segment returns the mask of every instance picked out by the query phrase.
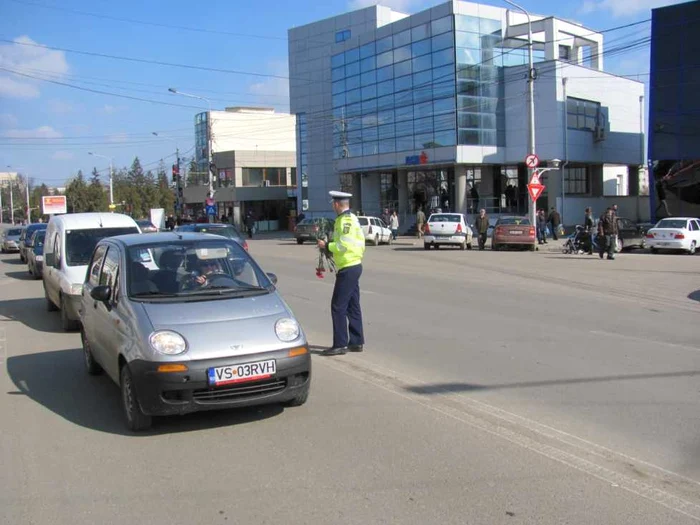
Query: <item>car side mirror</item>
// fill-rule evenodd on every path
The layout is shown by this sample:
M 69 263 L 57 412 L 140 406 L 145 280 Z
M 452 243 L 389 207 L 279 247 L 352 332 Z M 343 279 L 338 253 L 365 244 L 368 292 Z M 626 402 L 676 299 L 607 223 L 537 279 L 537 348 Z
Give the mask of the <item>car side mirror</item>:
M 106 303 L 110 299 L 111 295 L 111 286 L 97 286 L 92 289 L 90 293 L 91 297 L 97 301 L 104 302 Z
M 278 281 L 276 274 L 272 273 L 266 273 L 267 277 L 269 278 L 273 285 L 276 285 Z
M 54 253 L 46 253 L 44 257 L 46 266 L 50 267 L 54 267 L 55 265 L 56 260 L 55 255 Z

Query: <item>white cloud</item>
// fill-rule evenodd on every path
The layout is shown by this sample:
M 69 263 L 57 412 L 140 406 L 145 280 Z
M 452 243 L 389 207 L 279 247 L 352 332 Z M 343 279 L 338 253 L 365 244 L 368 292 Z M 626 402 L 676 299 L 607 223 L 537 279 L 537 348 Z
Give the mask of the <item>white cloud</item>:
M 286 60 L 276 60 L 269 63 L 267 68 L 270 74 L 286 78 L 278 78 L 272 77 L 256 83 L 251 84 L 248 89 L 249 93 L 257 98 L 256 104 L 267 106 L 272 106 L 279 111 L 287 111 L 289 106 L 289 82 L 287 78 L 288 74 L 288 64 Z
M 72 105 L 64 101 L 55 99 L 48 102 L 48 108 L 50 112 L 57 114 L 67 114 L 73 112 L 74 108 Z
M 35 138 L 58 138 L 62 137 L 62 134 L 54 129 L 50 126 L 41 126 L 34 129 L 10 129 L 3 132 L 1 136 L 8 137 L 28 139 Z
M 54 79 L 67 73 L 69 69 L 64 52 L 52 50 L 40 47 L 33 47 L 37 43 L 26 35 L 14 39 L 15 43 L 0 45 L 0 67 L 9 69 L 35 76 L 47 76 Z M 40 91 L 37 85 L 40 81 L 3 72 L 0 76 L 0 95 L 12 98 L 36 98 L 40 96 Z
M 635 16 L 641 12 L 648 11 L 652 9 L 678 3 L 678 0 L 585 0 L 579 9 L 580 14 L 588 14 L 600 11 L 607 11 L 617 18 L 621 18 Z
M 4 128 L 9 127 L 15 127 L 19 124 L 19 119 L 14 115 L 7 113 L 3 113 L 5 114 L 0 114 L 0 127 Z
M 106 114 L 113 114 L 121 110 L 121 108 L 113 105 L 105 104 L 100 110 Z
M 428 4 L 427 0 L 349 0 L 348 5 L 349 9 L 354 10 L 363 8 L 379 4 L 383 6 L 392 8 L 394 10 L 401 12 L 408 13 Z
M 68 151 L 56 151 L 51 157 L 52 160 L 65 161 L 74 159 L 74 155 L 72 152 Z

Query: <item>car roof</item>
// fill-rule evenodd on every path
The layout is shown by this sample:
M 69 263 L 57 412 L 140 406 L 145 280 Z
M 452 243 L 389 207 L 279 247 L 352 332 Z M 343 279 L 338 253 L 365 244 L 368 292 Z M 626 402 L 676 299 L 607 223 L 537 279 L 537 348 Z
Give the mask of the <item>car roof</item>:
M 657 223 L 664 220 L 700 220 L 700 219 L 699 219 L 695 217 L 665 217 L 663 218 L 658 220 Z
M 230 224 L 222 223 L 186 223 L 176 227 L 177 228 L 188 228 L 193 227 L 191 228 L 202 227 L 210 228 L 223 227 L 231 227 L 235 228 L 235 226 Z
M 128 247 L 144 245 L 150 245 L 160 243 L 182 241 L 205 240 L 213 240 L 222 241 L 222 236 L 205 233 L 191 232 L 161 232 L 157 233 L 151 233 L 146 235 L 142 234 L 129 234 L 110 237 L 103 240 L 113 241 L 123 246 Z
M 66 229 L 95 228 L 125 227 L 132 226 L 136 227 L 136 223 L 133 218 L 127 215 L 115 213 L 97 213 L 81 213 L 57 215 L 50 219 L 49 224 L 53 223 L 62 224 Z
M 47 227 L 47 223 L 33 223 L 26 226 L 27 231 L 28 230 L 40 229 L 44 229 Z

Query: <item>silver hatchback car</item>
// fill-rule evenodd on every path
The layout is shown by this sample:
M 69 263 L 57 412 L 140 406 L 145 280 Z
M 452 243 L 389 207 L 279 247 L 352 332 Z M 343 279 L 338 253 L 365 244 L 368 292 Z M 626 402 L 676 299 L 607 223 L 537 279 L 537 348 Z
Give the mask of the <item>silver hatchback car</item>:
M 303 405 L 308 398 L 311 376 L 311 359 L 305 334 L 288 306 L 276 291 L 274 274 L 265 274 L 238 242 L 220 236 L 196 233 L 156 233 L 147 235 L 125 235 L 103 239 L 94 250 L 83 288 L 80 310 L 81 330 L 85 364 L 90 375 L 104 372 L 121 387 L 123 407 L 127 425 L 132 431 L 149 428 L 153 416 L 182 414 L 194 411 L 238 407 L 280 402 L 290 406 Z

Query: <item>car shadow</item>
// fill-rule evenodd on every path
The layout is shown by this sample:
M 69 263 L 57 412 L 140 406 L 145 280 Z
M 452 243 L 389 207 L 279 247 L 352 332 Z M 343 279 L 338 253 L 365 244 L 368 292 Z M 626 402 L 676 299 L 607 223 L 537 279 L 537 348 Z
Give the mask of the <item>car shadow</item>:
M 22 262 L 20 258 L 18 253 L 13 253 L 15 254 L 8 254 L 4 255 L 0 261 L 6 264 L 11 265 L 23 265 L 27 263 Z
M 597 254 L 592 255 L 582 254 L 576 255 L 578 254 L 570 254 L 568 255 L 554 255 L 556 256 L 549 255 L 544 257 L 547 259 L 552 259 L 573 260 L 577 260 L 582 261 L 580 260 L 593 261 L 601 261 Z
M 39 298 L 35 298 L 19 299 L 0 301 L 0 315 L 15 321 L 17 321 L 34 330 L 42 332 L 63 333 L 60 321 L 60 316 L 55 313 L 46 312 L 46 302 L 43 297 Z
M 700 290 L 696 290 L 696 291 L 690 293 L 688 296 L 689 299 L 700 302 Z
M 29 273 L 28 269 L 27 271 L 19 271 L 7 272 L 5 275 L 10 278 L 23 281 L 26 280 L 30 280 L 32 281 L 37 280 Z
M 657 373 L 589 377 L 523 382 L 507 383 L 486 385 L 473 383 L 448 383 L 417 385 L 403 387 L 410 392 L 425 395 L 438 395 L 463 392 L 543 387 L 576 384 L 586 384 L 619 381 L 640 380 L 683 377 L 695 377 L 700 376 L 700 370 Z
M 7 359 L 7 372 L 17 390 L 8 392 L 7 395 L 28 397 L 57 415 L 77 425 L 101 432 L 138 437 L 187 432 L 248 423 L 276 416 L 283 412 L 283 406 L 275 404 L 227 410 L 199 412 L 180 416 L 154 418 L 152 429 L 145 432 L 133 433 L 126 428 L 121 405 L 120 389 L 107 375 L 91 376 L 86 372 L 81 348 L 13 356 Z

